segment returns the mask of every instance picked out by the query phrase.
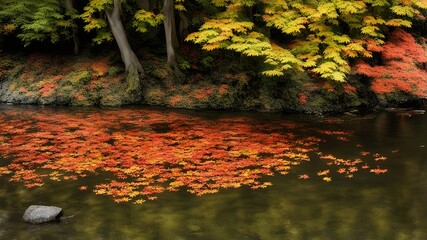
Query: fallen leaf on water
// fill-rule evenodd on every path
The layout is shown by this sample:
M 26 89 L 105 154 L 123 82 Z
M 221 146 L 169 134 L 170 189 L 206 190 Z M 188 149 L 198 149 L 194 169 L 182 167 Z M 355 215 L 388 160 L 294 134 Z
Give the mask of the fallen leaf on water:
M 332 178 L 330 177 L 324 177 L 323 180 L 327 182 L 331 182 L 332 180 Z
M 322 171 L 320 171 L 316 174 L 319 176 L 323 176 L 326 175 L 330 173 L 330 170 L 326 170 Z
M 370 172 L 372 172 L 376 174 L 376 175 L 388 172 L 388 170 L 386 169 L 374 168 L 376 169 L 371 169 Z
M 130 109 L 74 112 L 38 109 L 27 113 L 15 110 L 0 111 L 0 140 L 0 158 L 12 159 L 11 163 L 5 163 L 0 168 L 0 176 L 9 177 L 10 181 L 21 182 L 27 187 L 40 187 L 47 180 L 79 180 L 99 174 L 108 174 L 108 179 L 98 177 L 94 186 L 80 186 L 80 190 L 92 189 L 95 194 L 111 196 L 117 203 L 132 201 L 139 204 L 147 200 L 155 200 L 162 192 L 186 190 L 195 195 L 213 194 L 224 189 L 247 187 L 258 189 L 269 187 L 271 183 L 266 181 L 265 176 L 272 176 L 278 173 L 290 175 L 298 165 L 307 164 L 321 159 L 322 170 L 316 173 L 323 177 L 323 181 L 329 182 L 333 179 L 326 175 L 336 171 L 349 178 L 358 169 L 366 169 L 367 161 L 372 162 L 375 158 L 340 158 L 334 154 L 322 153 L 320 149 L 320 142 L 343 140 L 350 140 L 351 134 L 343 131 L 320 130 L 312 128 L 306 124 L 283 120 L 265 122 L 244 117 L 209 119 L 171 112 L 166 113 L 152 110 Z M 362 149 L 356 149 L 353 143 L 338 142 L 352 146 L 355 157 Z M 297 175 L 299 179 L 311 179 L 308 174 Z M 371 153 L 362 151 L 363 156 Z M 385 170 L 375 170 L 378 174 Z
M 304 179 L 305 180 L 311 178 L 306 174 L 302 174 L 301 176 L 300 174 L 298 178 L 300 179 Z
M 374 160 L 377 161 L 383 161 L 387 160 L 387 157 L 383 156 L 377 156 L 377 158 L 376 156 Z
M 370 154 L 370 152 L 364 151 L 363 150 L 360 154 L 363 156 L 366 156 Z

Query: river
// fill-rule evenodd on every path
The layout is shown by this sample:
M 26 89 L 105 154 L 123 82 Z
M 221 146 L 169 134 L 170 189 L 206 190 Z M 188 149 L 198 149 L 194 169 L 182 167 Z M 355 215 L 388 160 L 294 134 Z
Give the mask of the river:
M 422 111 L 400 110 L 359 115 L 343 115 L 323 117 L 264 113 L 174 110 L 148 107 L 108 108 L 78 108 L 1 105 L 0 110 L 0 239 L 177 239 L 293 239 L 388 239 L 427 240 L 427 115 Z M 23 211 L 31 204 L 54 205 L 63 208 L 65 217 L 61 222 L 42 225 L 31 225 L 22 222 Z

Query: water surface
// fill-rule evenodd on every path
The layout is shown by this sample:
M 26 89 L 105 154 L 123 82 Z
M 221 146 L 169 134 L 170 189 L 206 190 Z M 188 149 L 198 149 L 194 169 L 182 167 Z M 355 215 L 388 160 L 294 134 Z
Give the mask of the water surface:
M 314 117 L 272 114 L 176 111 L 148 108 L 95 109 L 0 106 L 0 239 L 427 239 L 427 190 L 426 115 L 403 111 L 358 116 Z M 35 226 L 22 223 L 21 216 L 30 204 L 58 205 L 64 209 L 66 218 L 61 223 Z

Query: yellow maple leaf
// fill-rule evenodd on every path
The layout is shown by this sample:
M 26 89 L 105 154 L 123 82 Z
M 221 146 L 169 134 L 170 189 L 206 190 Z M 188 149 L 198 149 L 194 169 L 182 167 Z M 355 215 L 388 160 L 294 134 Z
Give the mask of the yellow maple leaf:
M 332 180 L 332 178 L 330 177 L 324 177 L 323 180 L 327 182 L 331 182 Z

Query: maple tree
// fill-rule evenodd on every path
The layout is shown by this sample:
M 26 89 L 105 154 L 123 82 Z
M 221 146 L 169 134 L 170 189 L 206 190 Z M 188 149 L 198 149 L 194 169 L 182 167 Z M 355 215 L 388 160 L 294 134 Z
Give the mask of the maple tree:
M 167 61 L 170 66 L 177 68 L 176 55 L 176 51 L 179 46 L 179 43 L 177 29 L 177 25 L 179 25 L 181 35 L 183 35 L 183 31 L 186 31 L 189 25 L 187 17 L 182 13 L 187 10 L 184 5 L 184 0 L 164 0 L 162 3 L 160 0 L 156 1 L 138 0 L 136 2 L 140 8 L 134 16 L 133 26 L 140 32 L 148 32 L 150 27 L 155 27 L 159 25 L 163 22 L 166 41 Z M 175 12 L 178 11 L 179 24 L 175 23 Z M 160 10 L 160 5 L 163 5 Z
M 28 187 L 42 186 L 45 181 L 75 180 L 92 174 L 109 173 L 107 179 L 94 186 L 81 185 L 82 190 L 92 189 L 96 194 L 111 195 L 117 203 L 130 201 L 141 203 L 147 200 L 154 200 L 161 192 L 184 190 L 197 195 L 213 193 L 225 188 L 237 188 L 245 186 L 255 189 L 268 187 L 272 184 L 262 178 L 267 175 L 281 174 L 285 175 L 295 171 L 296 166 L 309 161 L 316 155 L 326 169 L 320 169 L 317 174 L 319 179 L 328 182 L 341 175 L 351 179 L 359 170 L 377 174 L 385 173 L 387 169 L 379 168 L 386 157 L 379 154 L 371 154 L 357 146 L 354 158 L 341 158 L 319 151 L 319 144 L 324 141 L 338 141 L 346 144 L 345 138 L 352 137 L 349 132 L 313 129 L 303 123 L 282 120 L 267 122 L 245 117 L 223 118 L 214 120 L 171 112 L 162 112 L 154 110 L 128 109 L 95 111 L 83 110 L 71 113 L 59 109 L 37 108 L 23 112 L 18 109 L 3 109 L 0 113 L 0 159 L 11 159 L 11 163 L 0 161 L 0 175 L 10 176 L 10 180 L 22 182 Z M 301 173 L 298 178 L 306 180 L 317 177 L 308 173 Z
M 99 44 L 105 41 L 115 40 L 119 48 L 122 60 L 124 64 L 127 75 L 128 88 L 126 92 L 138 95 L 141 90 L 140 75 L 144 74 L 143 68 L 137 56 L 133 50 L 128 40 L 125 28 L 122 21 L 122 0 L 112 0 L 108 1 L 100 0 L 91 0 L 84 10 L 82 17 L 86 23 L 84 29 L 88 31 L 97 30 L 97 36 L 92 40 Z
M 374 50 L 381 54 L 382 64 L 378 64 L 371 66 L 367 61 L 359 60 L 355 67 L 356 73 L 372 78 L 373 78 L 371 89 L 378 94 L 384 94 L 391 93 L 395 91 L 401 91 L 413 94 L 425 98 L 427 97 L 427 78 L 426 71 L 423 64 L 427 63 L 427 57 L 424 50 L 416 41 L 412 35 L 405 31 L 400 29 L 398 29 L 393 32 L 388 40 L 383 46 L 375 48 Z
M 359 57 L 373 57 L 369 45 L 381 45 L 384 41 L 388 27 L 411 27 L 413 18 L 421 14 L 419 10 L 427 8 L 425 1 L 417 0 L 384 1 L 380 0 L 359 0 L 311 1 L 263 0 L 259 1 L 247 0 L 211 0 L 220 9 L 217 14 L 203 24 L 198 31 L 189 35 L 187 40 L 202 45 L 205 50 L 225 49 L 235 51 L 248 56 L 261 57 L 271 67 L 262 73 L 268 76 L 282 76 L 286 70 L 293 69 L 300 70 L 307 69 L 319 75 L 320 77 L 337 81 L 345 81 L 346 76 L 350 71 L 349 59 Z M 268 29 L 278 30 L 283 34 L 272 34 Z
M 16 34 L 19 39 L 21 39 L 26 47 L 35 41 L 41 41 L 48 40 L 54 44 L 62 39 L 70 39 L 75 35 L 75 31 L 77 27 L 76 20 L 79 16 L 73 5 L 73 0 L 61 1 L 63 0 L 42 0 L 38 1 L 22 0 L 4 0 L 0 6 L 0 34 Z M 75 45 L 75 51 L 78 51 L 77 43 L 74 37 Z
M 155 27 L 163 22 L 165 31 L 168 63 L 170 66 L 177 67 L 176 58 L 176 49 L 178 46 L 178 42 L 176 30 L 175 15 L 175 10 L 184 11 L 183 0 L 165 0 L 160 11 L 157 6 L 161 4 L 161 1 L 135 0 L 140 9 L 135 9 L 135 13 L 123 11 L 122 6 L 127 1 L 117 0 L 112 0 L 108 1 L 100 0 L 91 0 L 84 10 L 82 17 L 86 23 L 85 28 L 86 31 L 96 31 L 97 35 L 93 40 L 95 43 L 100 44 L 107 41 L 115 40 L 119 48 L 125 67 L 129 84 L 128 92 L 134 92 L 139 93 L 141 89 L 140 80 L 140 76 L 144 76 L 144 70 L 137 56 L 133 50 L 127 38 L 127 34 L 122 19 L 122 14 L 133 14 L 133 27 L 140 32 L 148 32 L 149 28 Z M 104 19 L 103 15 L 107 15 L 107 20 Z
M 420 37 L 415 41 L 414 36 L 417 30 L 411 30 L 412 25 L 425 21 L 425 10 L 427 6 L 425 0 L 336 0 L 332 1 L 244 0 L 90 0 L 86 1 L 64 0 L 48 0 L 34 1 L 3 0 L 0 6 L 0 18 L 1 52 L 3 52 L 3 39 L 13 42 L 7 44 L 18 45 L 13 39 L 17 36 L 26 47 L 35 41 L 56 42 L 73 40 L 75 53 L 79 52 L 79 30 L 80 40 L 91 41 L 96 44 L 116 43 L 125 71 L 122 81 L 117 81 L 118 85 L 124 84 L 117 94 L 124 97 L 117 103 L 124 104 L 146 100 L 152 95 L 148 85 L 159 85 L 156 91 L 162 89 L 170 94 L 160 93 L 155 102 L 176 107 L 198 107 L 197 102 L 210 106 L 218 106 L 214 99 L 221 91 L 202 91 L 206 86 L 196 85 L 203 80 L 219 89 L 224 84 L 229 85 L 229 98 L 225 108 L 235 107 L 252 108 L 259 105 L 262 109 L 271 111 L 289 107 L 299 111 L 318 112 L 314 99 L 322 98 L 332 101 L 348 102 L 353 107 L 369 101 L 363 101 L 366 84 L 352 74 L 362 74 L 372 79 L 371 90 L 379 94 L 390 93 L 397 90 L 424 98 L 426 86 L 424 74 L 425 53 L 420 49 L 425 46 L 425 39 Z M 190 97 L 177 95 L 181 84 L 194 83 L 183 87 L 196 90 Z M 244 78 L 239 83 L 227 79 L 239 71 Z M 151 53 L 166 57 L 155 63 L 149 61 Z M 387 53 L 403 54 L 406 59 L 392 59 Z M 193 44 L 182 45 L 184 40 L 199 45 L 209 53 L 203 53 Z M 242 54 L 243 58 L 237 59 L 235 54 L 224 54 L 224 50 Z M 121 67 L 111 66 L 115 74 L 122 75 Z M 43 97 L 48 93 L 49 85 L 43 91 Z M 254 100 L 244 100 L 246 96 L 254 96 Z M 21 73 L 18 68 L 7 73 Z M 114 55 L 109 64 L 116 64 Z M 201 77 L 197 74 L 211 74 L 207 77 Z M 332 81 L 345 82 L 349 78 L 350 82 L 341 84 Z M 159 47 L 158 38 L 165 42 Z M 95 99 L 92 104 L 100 102 Z

